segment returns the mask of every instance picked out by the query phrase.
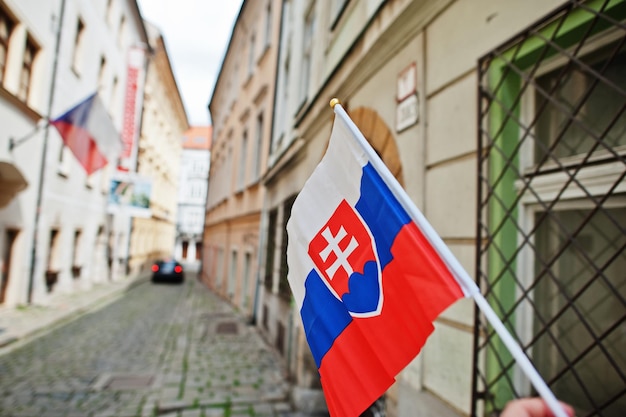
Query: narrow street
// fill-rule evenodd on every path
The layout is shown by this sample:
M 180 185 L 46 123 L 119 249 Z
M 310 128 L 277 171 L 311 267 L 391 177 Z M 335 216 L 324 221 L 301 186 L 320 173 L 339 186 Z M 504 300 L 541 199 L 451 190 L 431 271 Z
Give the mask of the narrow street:
M 50 417 L 73 416 L 89 417 L 174 416 L 186 417 L 237 416 L 268 416 L 289 415 L 288 386 L 277 356 L 264 342 L 255 330 L 227 304 L 197 282 L 195 274 L 188 274 L 185 285 L 155 285 L 148 282 L 134 287 L 113 303 L 74 321 L 0 357 L 0 417 Z

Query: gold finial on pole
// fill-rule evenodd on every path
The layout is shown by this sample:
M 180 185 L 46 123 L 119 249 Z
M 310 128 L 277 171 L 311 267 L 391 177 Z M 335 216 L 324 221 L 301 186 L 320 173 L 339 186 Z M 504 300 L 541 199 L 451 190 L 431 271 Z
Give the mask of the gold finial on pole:
M 332 98 L 330 101 L 330 107 L 334 109 L 334 108 L 336 104 L 340 104 L 340 101 L 336 98 Z

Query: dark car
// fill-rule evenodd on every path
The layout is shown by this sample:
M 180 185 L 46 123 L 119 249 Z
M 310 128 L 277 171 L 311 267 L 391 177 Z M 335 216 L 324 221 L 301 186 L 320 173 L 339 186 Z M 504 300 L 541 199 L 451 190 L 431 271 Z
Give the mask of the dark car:
M 152 266 L 152 283 L 161 282 L 184 283 L 184 272 L 183 268 L 181 264 L 175 260 L 163 260 L 155 262 Z

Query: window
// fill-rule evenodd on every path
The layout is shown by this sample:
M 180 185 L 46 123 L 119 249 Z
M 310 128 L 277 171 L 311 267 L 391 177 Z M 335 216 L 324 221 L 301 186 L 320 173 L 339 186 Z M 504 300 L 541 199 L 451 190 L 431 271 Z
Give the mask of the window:
M 100 176 L 99 181 L 100 179 L 100 186 L 99 184 L 100 191 L 103 195 L 107 195 L 109 192 L 110 182 L 111 170 L 109 166 L 105 166 L 103 169 L 99 170 Z
M 227 198 L 232 193 L 232 189 L 233 185 L 230 176 L 234 169 L 233 164 L 233 153 L 232 144 L 229 144 L 227 155 L 224 168 L 221 172 L 229 179 L 223 183 L 227 184 L 224 190 L 223 198 Z
M 554 158 L 564 158 L 584 155 L 590 152 L 606 154 L 606 149 L 626 145 L 626 113 L 623 108 L 625 98 L 623 94 L 626 89 L 626 48 L 622 47 L 614 58 L 609 61 L 608 57 L 615 49 L 615 45 L 611 44 L 582 57 L 582 66 L 559 67 L 539 77 L 537 81 L 535 108 L 543 110 L 538 115 L 536 132 L 538 141 L 535 146 L 534 158 L 536 164 L 546 159 L 550 151 Z M 600 73 L 604 78 L 603 83 L 597 80 Z
M 234 297 L 236 287 L 237 271 L 237 264 L 238 254 L 236 250 L 233 250 L 231 254 L 231 259 L 229 271 L 228 287 L 227 292 L 227 296 L 232 300 Z
M 330 29 L 333 30 L 336 26 L 343 13 L 345 10 L 349 0 L 335 0 L 330 2 Z
M 76 74 L 80 74 L 82 69 L 82 65 L 85 45 L 86 43 L 86 33 L 85 26 L 82 20 L 79 18 L 77 21 L 77 25 L 75 38 L 74 43 L 74 48 L 72 60 L 72 69 Z
M 281 148 L 287 129 L 287 116 L 289 105 L 289 61 L 285 60 L 282 78 L 282 82 L 280 86 L 281 93 L 277 107 L 277 133 L 272 139 L 272 146 L 271 153 L 277 152 Z
M 71 150 L 66 146 L 62 141 L 59 153 L 57 172 L 60 176 L 67 177 L 70 171 Z
M 74 233 L 74 237 L 72 253 L 72 278 L 76 279 L 80 278 L 81 267 L 80 265 L 79 254 L 81 243 L 82 230 L 76 230 Z
M 199 261 L 201 260 L 201 256 L 203 251 L 203 246 L 202 242 L 196 242 L 196 246 L 195 259 Z
M 186 260 L 188 255 L 188 251 L 189 243 L 187 240 L 183 240 L 182 243 L 182 259 Z
M 40 49 L 26 29 L 17 31 L 14 29 L 20 24 L 5 7 L 4 3 L 0 2 L 0 84 L 15 94 L 16 98 L 25 104 L 29 104 L 31 89 L 33 85 L 35 64 Z M 11 86 L 7 84 L 7 74 L 10 74 L 10 80 Z M 11 47 L 16 49 L 11 52 Z
M 618 394 L 619 388 L 624 386 L 623 373 L 626 368 L 626 352 L 624 348 L 624 335 L 617 329 L 624 318 L 624 305 L 620 300 L 626 299 L 626 281 L 623 273 L 626 269 L 626 254 L 623 249 L 626 245 L 626 207 L 616 207 L 593 213 L 590 208 L 557 210 L 547 217 L 542 213 L 537 213 L 535 223 L 539 225 L 536 233 L 535 272 L 538 281 L 534 291 L 537 318 L 534 322 L 534 334 L 539 335 L 533 345 L 533 359 L 541 375 L 548 380 L 558 380 L 551 388 L 558 398 L 567 400 L 587 415 L 592 407 L 584 404 L 591 401 L 602 405 Z M 623 399 L 617 401 L 605 415 L 616 416 L 622 412 L 626 403 Z M 559 317 L 545 328 L 543 323 L 549 323 L 552 317 Z
M 251 253 L 247 252 L 244 257 L 243 279 L 242 290 L 242 297 L 241 304 L 244 309 L 249 305 L 249 298 L 248 293 L 249 283 L 251 280 L 251 266 L 252 262 L 251 257 Z
M 307 15 L 304 24 L 302 55 L 302 74 L 300 82 L 300 98 L 302 103 L 306 101 L 311 80 L 312 64 L 312 58 L 313 42 L 315 27 L 315 21 L 314 4 Z
M 106 9 L 106 20 L 109 25 L 112 23 L 113 9 L 113 0 L 107 0 Z
M 27 38 L 23 59 L 22 68 L 20 74 L 19 85 L 17 97 L 25 103 L 27 103 L 29 96 L 34 62 L 38 49 L 30 38 Z
M 220 248 L 217 249 L 217 255 L 216 272 L 215 283 L 216 287 L 218 290 L 221 288 L 223 280 L 224 258 L 224 249 L 220 247 Z
M 256 63 L 255 62 L 255 36 L 256 35 L 252 34 L 250 42 L 249 52 L 248 65 L 248 77 L 252 76 L 255 68 Z
M 109 113 L 113 115 L 113 111 L 117 108 L 116 104 L 118 95 L 119 95 L 119 81 L 117 76 L 114 76 L 112 83 L 111 94 L 109 102 Z
M 98 171 L 86 176 L 85 181 L 85 187 L 88 189 L 93 189 L 95 185 L 99 183 L 99 178 L 101 174 L 102 176 L 102 170 L 98 170 Z
M 265 12 L 265 20 L 264 43 L 264 47 L 267 48 L 269 47 L 271 43 L 272 29 L 272 16 L 271 1 L 268 1 Z
M 1 6 L 0 8 L 0 85 L 3 83 L 9 46 L 9 40 L 15 25 L 14 19 L 13 21 Z
M 254 180 L 256 181 L 260 178 L 261 172 L 262 145 L 264 124 L 263 119 L 263 113 L 258 115 L 256 122 L 256 133 L 255 148 L 253 156 L 254 158 L 253 172 L 254 176 Z
M 59 272 L 57 263 L 59 246 L 58 242 L 59 230 L 57 229 L 51 229 L 49 236 L 49 248 L 46 265 L 47 265 L 45 278 L 47 290 L 48 293 L 52 292 L 54 286 L 58 280 L 58 274 Z
M 241 148 L 239 164 L 237 186 L 238 184 L 238 190 L 242 190 L 244 188 L 247 162 L 248 135 L 246 130 L 244 131 L 241 144 Z
M 107 69 L 107 62 L 105 58 L 106 57 L 101 57 L 99 70 L 98 77 L 98 92 L 99 92 L 101 96 L 105 88 L 105 77 Z
M 483 291 L 494 308 L 514 334 L 558 398 L 573 405 L 577 415 L 620 417 L 626 407 L 626 355 L 621 347 L 625 344 L 623 325 L 626 318 L 626 213 L 626 86 L 626 28 L 618 23 L 626 20 L 626 3 L 591 0 L 582 4 L 572 0 L 504 45 L 486 55 L 479 62 L 480 105 L 479 176 L 480 184 L 477 245 L 480 249 L 477 271 Z M 501 409 L 509 398 L 534 394 L 534 389 L 501 343 L 479 316 L 485 339 L 477 345 L 477 354 L 484 357 L 484 368 L 477 364 L 475 377 L 484 387 L 483 398 L 487 412 Z
M 126 34 L 126 19 L 124 15 L 120 16 L 120 21 L 118 29 L 118 35 L 117 42 L 118 40 L 118 45 L 121 49 L 124 45 L 124 41 Z

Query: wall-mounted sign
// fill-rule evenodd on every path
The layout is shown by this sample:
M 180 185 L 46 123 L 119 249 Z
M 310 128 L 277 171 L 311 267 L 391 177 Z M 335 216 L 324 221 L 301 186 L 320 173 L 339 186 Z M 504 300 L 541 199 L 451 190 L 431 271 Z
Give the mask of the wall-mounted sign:
M 400 132 L 417 123 L 419 119 L 417 87 L 417 67 L 414 61 L 398 74 L 396 98 L 397 105 L 396 110 L 396 131 Z
M 139 120 L 141 112 L 143 92 L 144 64 L 146 52 L 142 47 L 132 47 L 128 53 L 128 59 L 126 87 L 124 102 L 124 114 L 122 130 L 121 134 L 122 138 L 123 147 L 118 166 L 118 170 L 124 172 L 134 171 L 135 169 L 137 154 L 137 144 L 139 133 Z
M 152 189 L 152 180 L 146 177 L 142 177 L 136 174 L 117 172 L 111 180 L 107 208 L 109 213 L 114 213 L 125 212 L 134 217 L 151 217 L 150 201 Z
M 402 101 L 397 104 L 396 113 L 396 131 L 400 132 L 417 123 L 419 119 L 418 98 L 417 93 L 414 93 L 406 98 Z

